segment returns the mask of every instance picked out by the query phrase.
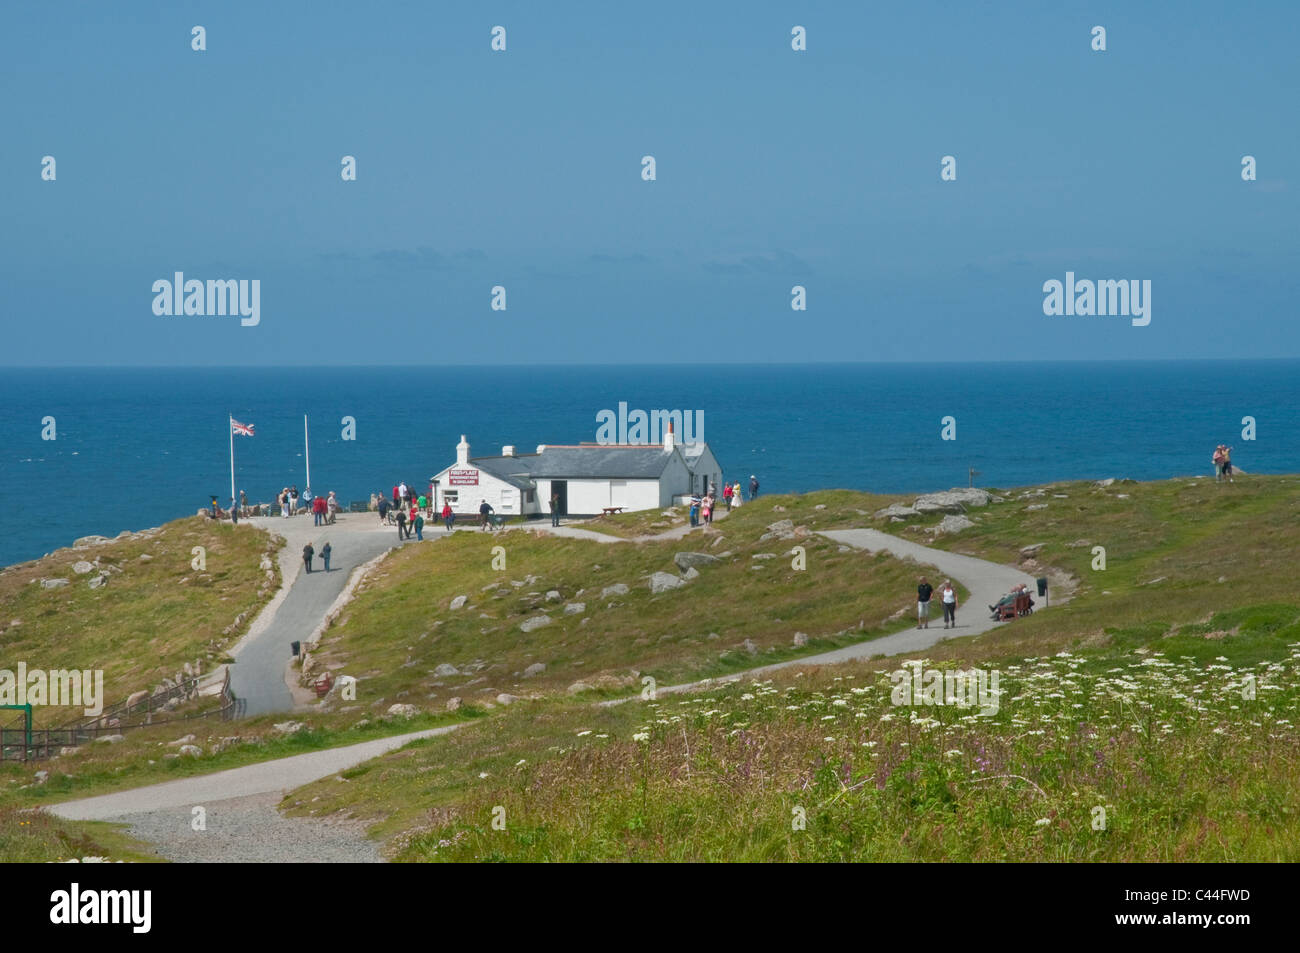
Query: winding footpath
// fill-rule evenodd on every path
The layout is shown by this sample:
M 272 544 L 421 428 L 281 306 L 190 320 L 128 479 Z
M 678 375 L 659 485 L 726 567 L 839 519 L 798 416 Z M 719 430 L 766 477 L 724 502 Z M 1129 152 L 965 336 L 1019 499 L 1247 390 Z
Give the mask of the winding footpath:
M 171 860 L 209 862 L 377 862 L 378 848 L 359 827 L 334 819 L 284 818 L 277 810 L 278 801 L 292 789 L 340 772 L 422 738 L 448 733 L 459 724 L 288 757 L 213 773 L 49 806 L 49 812 L 68 819 L 125 822 L 133 835 L 159 845 L 160 854 Z M 251 521 L 286 537 L 280 557 L 284 588 L 258 618 L 233 653 L 232 681 L 237 694 L 248 699 L 248 714 L 293 710 L 293 700 L 286 681 L 292 640 L 302 641 L 317 629 L 346 586 L 351 571 L 395 546 L 408 544 L 370 514 L 351 514 L 332 527 L 316 527 L 306 518 L 262 518 Z M 956 628 L 944 630 L 941 610 L 929 629 L 910 628 L 884 637 L 715 679 L 658 688 L 659 693 L 685 692 L 765 675 L 780 669 L 833 664 L 852 660 L 921 652 L 946 639 L 973 636 L 997 627 L 986 607 L 1019 583 L 1034 584 L 1023 571 L 978 558 L 946 552 L 870 529 L 822 531 L 827 539 L 870 552 L 884 552 L 938 569 L 937 575 L 961 582 L 970 592 Z M 629 540 L 570 525 L 544 530 L 553 535 L 608 543 L 685 538 L 692 528 L 679 526 L 660 535 Z M 308 540 L 318 548 L 330 538 L 335 554 L 331 573 L 304 573 L 300 550 Z M 207 830 L 191 831 L 192 809 L 205 807 Z M 439 529 L 426 532 L 426 543 L 446 534 Z M 598 703 L 620 704 L 631 698 Z

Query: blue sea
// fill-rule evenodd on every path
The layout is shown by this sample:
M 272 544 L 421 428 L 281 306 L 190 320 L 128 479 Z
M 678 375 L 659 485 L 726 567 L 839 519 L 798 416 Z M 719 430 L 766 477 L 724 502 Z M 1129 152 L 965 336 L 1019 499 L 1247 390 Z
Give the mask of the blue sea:
M 849 488 L 885 492 L 918 492 L 966 485 L 972 467 L 977 485 L 1005 487 L 1067 479 L 1118 477 L 1149 479 L 1210 472 L 1210 454 L 1219 441 L 1235 446 L 1233 460 L 1250 473 L 1300 472 L 1300 360 L 1242 362 L 737 365 L 291 368 L 0 369 L 0 565 L 36 558 L 85 534 L 113 535 L 192 514 L 215 494 L 225 506 L 230 498 L 228 415 L 255 426 L 255 437 L 234 437 L 236 482 L 252 502 L 268 501 L 284 485 L 306 486 L 302 416 L 309 415 L 312 490 L 335 490 L 343 501 L 360 500 L 401 480 L 418 484 L 452 461 L 462 432 L 476 455 L 496 454 L 509 443 L 525 453 L 540 444 L 596 440 L 596 413 L 627 403 L 629 409 L 703 411 L 704 433 L 730 480 L 758 476 L 763 493 Z M 955 440 L 941 440 L 942 418 L 955 417 Z M 342 440 L 344 416 L 355 418 L 355 440 Z M 1256 440 L 1243 440 L 1243 419 L 1256 419 Z M 55 440 L 41 439 L 46 417 L 54 417 Z

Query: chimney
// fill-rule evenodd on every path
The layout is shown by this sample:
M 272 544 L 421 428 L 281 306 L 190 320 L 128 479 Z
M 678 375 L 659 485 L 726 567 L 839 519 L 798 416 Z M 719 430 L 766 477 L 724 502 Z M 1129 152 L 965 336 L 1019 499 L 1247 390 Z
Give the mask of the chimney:
M 672 420 L 667 420 L 667 430 L 663 436 L 662 444 L 664 452 L 672 452 L 675 447 L 675 437 Z
M 515 457 L 515 445 L 506 445 L 502 447 L 501 456 L 504 457 Z
M 461 466 L 468 464 L 469 458 L 470 446 L 466 440 L 466 436 L 462 433 L 460 443 L 456 446 L 457 454 L 457 464 Z

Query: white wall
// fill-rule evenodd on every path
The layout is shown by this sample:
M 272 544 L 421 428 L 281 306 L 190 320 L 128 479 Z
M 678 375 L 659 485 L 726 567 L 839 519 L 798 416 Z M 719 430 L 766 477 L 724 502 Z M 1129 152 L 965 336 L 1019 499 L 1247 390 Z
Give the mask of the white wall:
M 593 479 L 589 480 L 569 479 L 568 484 L 568 512 L 575 514 L 600 514 L 605 507 L 621 506 L 628 510 L 641 510 L 657 508 L 660 499 L 659 482 L 655 480 L 633 480 L 619 481 L 604 479 Z
M 451 506 L 457 515 L 478 515 L 481 500 L 486 499 L 497 515 L 516 515 L 520 514 L 524 491 L 470 464 L 464 467 L 456 466 L 456 470 L 469 469 L 478 470 L 479 485 L 465 485 L 449 486 L 447 475 L 452 466 L 436 475 L 438 480 L 438 508 L 440 512 L 445 499 L 444 494 L 447 490 L 458 491 L 458 501 Z

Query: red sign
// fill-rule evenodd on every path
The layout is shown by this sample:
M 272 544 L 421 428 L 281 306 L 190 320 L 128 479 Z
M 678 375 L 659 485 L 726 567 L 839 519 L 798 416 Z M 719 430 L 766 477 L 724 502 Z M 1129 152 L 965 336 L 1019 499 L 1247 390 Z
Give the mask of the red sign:
M 448 471 L 448 479 L 449 485 L 455 486 L 478 485 L 479 481 L 479 472 L 475 469 L 453 469 Z

